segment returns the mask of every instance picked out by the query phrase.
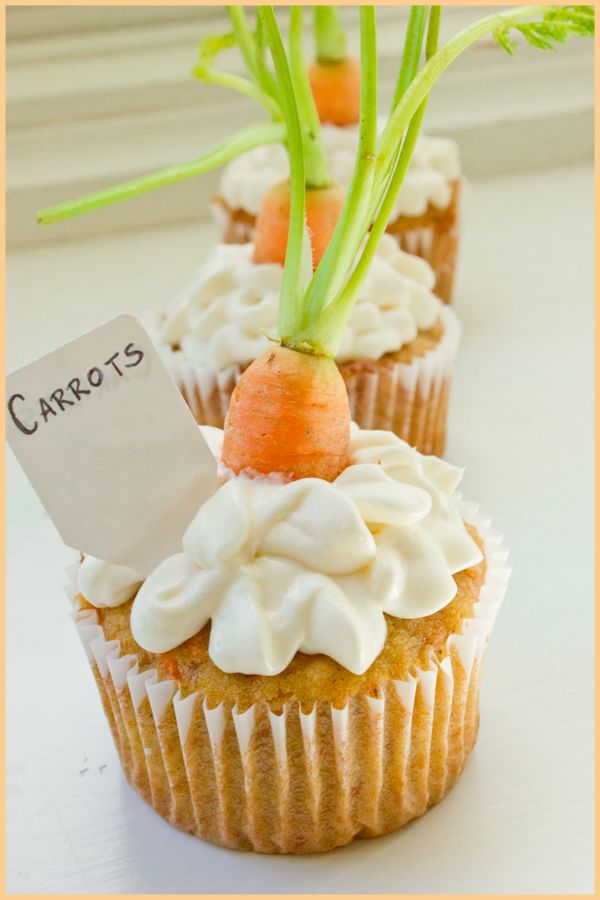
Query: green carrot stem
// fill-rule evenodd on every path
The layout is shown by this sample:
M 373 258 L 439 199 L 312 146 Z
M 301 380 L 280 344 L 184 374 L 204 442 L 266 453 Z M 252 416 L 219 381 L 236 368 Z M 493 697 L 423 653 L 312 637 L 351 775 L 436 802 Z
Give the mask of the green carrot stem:
M 396 107 L 406 89 L 413 79 L 418 67 L 427 20 L 428 10 L 423 6 L 412 6 L 410 13 L 399 72 L 392 103 L 392 110 Z
M 509 9 L 506 13 L 490 15 L 467 27 L 444 45 L 427 63 L 404 91 L 397 104 L 392 111 L 378 145 L 378 157 L 375 175 L 375 198 L 379 200 L 382 188 L 387 180 L 398 156 L 398 147 L 402 141 L 404 132 L 417 109 L 447 67 L 471 45 L 500 26 L 510 27 L 552 7 L 541 7 L 529 6 Z M 439 18 L 436 26 L 439 33 Z
M 373 248 L 377 244 L 386 228 L 398 193 L 402 184 L 413 154 L 429 97 L 428 93 L 411 120 L 396 163 L 394 172 L 389 182 L 385 196 L 380 206 L 377 198 L 378 211 L 367 246 L 373 237 Z M 430 7 L 427 28 L 426 48 L 425 52 L 427 61 L 437 52 L 442 8 L 438 5 Z M 356 271 L 360 266 L 360 260 L 352 277 L 360 278 L 360 273 Z M 411 77 L 415 78 L 416 68 Z
M 256 59 L 255 49 L 253 37 L 248 25 L 244 8 L 237 6 L 228 6 L 227 11 L 231 22 L 236 44 L 239 48 L 247 68 L 251 75 L 260 83 L 260 74 Z
M 266 52 L 266 41 L 262 19 L 258 15 L 256 20 L 255 41 L 255 57 L 258 74 L 258 80 L 263 90 L 267 93 L 279 104 L 279 90 L 274 75 L 267 65 Z
M 471 45 L 494 30 L 501 24 L 516 24 L 534 16 L 548 7 L 525 6 L 511 9 L 501 15 L 494 13 L 469 26 L 452 38 L 428 61 L 405 91 L 397 106 L 393 109 L 380 141 L 378 156 L 378 169 L 381 171 L 393 157 L 400 137 L 418 108 L 447 67 Z
M 327 64 L 340 63 L 346 56 L 346 35 L 341 25 L 339 11 L 336 6 L 316 6 L 314 10 L 314 31 L 316 58 L 320 63 Z
M 307 188 L 323 188 L 329 186 L 330 180 L 327 162 L 321 134 L 321 126 L 308 79 L 303 50 L 303 7 L 293 6 L 290 10 L 289 44 L 290 68 L 294 92 L 301 123 L 304 153 L 306 184 Z
M 279 311 L 279 335 L 287 333 L 288 323 L 296 318 L 298 308 L 302 303 L 304 288 L 302 270 L 306 246 L 305 221 L 305 181 L 304 158 L 302 148 L 302 136 L 298 109 L 290 70 L 275 15 L 271 7 L 261 7 L 258 13 L 262 22 L 278 80 L 282 107 L 288 135 L 288 150 L 290 161 L 290 220 L 285 262 L 280 292 Z
M 428 22 L 429 9 L 423 6 L 412 7 L 407 26 L 399 71 L 391 110 L 395 108 L 405 91 L 416 75 L 421 57 L 425 32 Z M 372 206 L 374 210 L 378 209 L 382 201 L 386 188 L 386 184 L 398 160 L 403 140 L 403 135 L 398 135 L 397 148 L 394 158 L 388 160 L 386 166 L 378 168 L 374 181 Z
M 388 183 L 387 189 L 362 253 L 344 289 L 323 315 L 323 329 L 332 331 L 331 339 L 340 341 L 341 331 L 337 337 L 336 330 L 345 322 L 354 302 L 371 266 L 379 243 L 386 229 L 397 195 L 402 184 L 412 156 L 427 106 L 427 95 L 411 120 L 392 176 Z M 436 53 L 439 34 L 441 7 L 436 5 L 430 9 L 426 46 L 426 58 L 430 58 Z
M 307 290 L 302 319 L 297 324 L 300 343 L 312 343 L 314 338 L 312 323 L 318 323 L 319 313 L 323 297 L 335 295 L 341 288 L 362 241 L 368 224 L 370 189 L 375 161 L 375 152 L 377 133 L 377 60 L 375 12 L 374 7 L 360 7 L 361 63 L 359 149 L 351 182 L 341 214 L 328 246 Z
M 426 46 L 426 59 L 427 61 L 437 52 L 439 41 L 442 7 L 439 5 L 431 6 L 428 24 Z
M 273 98 L 254 83 L 248 79 L 238 76 L 208 68 L 202 64 L 197 64 L 192 71 L 195 77 L 204 83 L 217 85 L 234 90 L 248 97 L 264 107 L 275 121 L 281 121 L 281 112 L 278 104 Z
M 259 87 L 277 103 L 279 101 L 278 90 L 274 77 L 266 65 L 264 58 L 264 43 L 260 34 L 261 26 L 257 24 L 257 34 L 253 35 L 248 25 L 244 8 L 239 6 L 229 6 L 227 8 L 233 30 L 235 40 L 240 50 L 248 71 Z
M 277 123 L 262 123 L 247 128 L 237 133 L 215 149 L 192 161 L 163 169 L 158 171 L 94 193 L 44 209 L 38 213 L 37 220 L 39 224 L 48 224 L 66 219 L 104 207 L 123 200 L 132 198 L 159 188 L 198 176 L 221 166 L 256 146 L 285 142 L 287 137 L 285 125 Z

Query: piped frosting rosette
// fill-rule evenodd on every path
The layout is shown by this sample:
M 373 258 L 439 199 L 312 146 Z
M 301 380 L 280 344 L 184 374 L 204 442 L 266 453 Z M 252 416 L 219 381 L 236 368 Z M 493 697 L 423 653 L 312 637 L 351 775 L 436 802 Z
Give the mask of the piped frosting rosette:
M 318 699 L 310 709 L 288 696 L 282 703 L 235 704 L 169 679 L 161 680 L 153 667 L 142 669 L 136 654 L 121 655 L 119 643 L 107 639 L 94 609 L 74 612 L 126 773 L 133 786 L 172 823 L 222 845 L 266 852 L 312 852 L 343 844 L 357 835 L 380 834 L 398 827 L 440 799 L 457 779 L 476 738 L 481 664 L 491 627 L 505 590 L 509 572 L 500 539 L 473 507 L 458 503 L 453 493 L 462 471 L 435 458 L 426 459 L 392 435 L 352 430 L 352 463 L 333 484 L 308 479 L 287 484 L 223 474 L 222 484 L 191 524 L 183 541 L 184 552 L 164 561 L 138 590 L 136 574 L 130 572 L 131 630 L 139 644 L 157 655 L 182 642 L 211 620 L 210 658 L 221 671 L 239 673 L 229 677 L 274 678 L 296 653 L 325 654 L 353 672 L 364 672 L 386 642 L 386 616 L 416 620 L 452 603 L 457 587 L 452 574 L 480 562 L 481 551 L 464 526 L 462 516 L 474 525 L 484 546 L 485 576 L 472 612 L 426 662 L 411 667 L 404 678 L 363 682 L 341 705 Z M 98 562 L 85 560 L 68 591 L 74 597 L 85 587 L 110 606 L 113 594 L 122 598 L 126 576 L 121 568 L 99 570 Z M 219 434 L 208 434 L 217 453 Z
M 346 383 L 353 418 L 362 428 L 391 430 L 425 453 L 442 453 L 444 443 L 449 388 L 460 336 L 458 318 L 433 295 L 434 274 L 425 261 L 400 250 L 393 239 L 384 235 L 349 321 L 336 359 Z M 185 399 L 199 424 L 222 426 L 233 390 L 244 368 L 268 348 L 270 341 L 277 338 L 277 315 L 282 269 L 278 264 L 257 264 L 252 261 L 253 245 L 219 245 L 200 269 L 194 282 L 166 313 L 146 321 Z

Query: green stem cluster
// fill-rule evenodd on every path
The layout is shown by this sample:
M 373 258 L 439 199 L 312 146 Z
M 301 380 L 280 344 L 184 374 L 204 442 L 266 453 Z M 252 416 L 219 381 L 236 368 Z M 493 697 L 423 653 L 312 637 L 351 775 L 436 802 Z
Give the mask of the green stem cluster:
M 289 52 L 287 56 L 272 8 L 259 7 L 256 32 L 250 30 L 242 7 L 229 8 L 233 34 L 210 40 L 201 46 L 199 77 L 248 94 L 269 110 L 273 121 L 246 128 L 204 156 L 40 212 L 38 220 L 43 223 L 57 221 L 208 172 L 256 146 L 272 143 L 286 143 L 290 159 L 291 208 L 289 233 L 280 302 L 279 332 L 284 345 L 309 353 L 332 357 L 336 354 L 347 319 L 372 262 L 412 156 L 430 92 L 447 67 L 480 38 L 492 34 L 510 54 L 515 46 L 509 34 L 515 28 L 530 45 L 546 50 L 574 35 L 591 35 L 594 30 L 593 7 L 518 7 L 490 15 L 461 31 L 438 50 L 440 7 L 414 6 L 411 11 L 390 116 L 381 137 L 377 141 L 377 62 L 374 6 L 361 7 L 361 106 L 358 150 L 353 177 L 337 227 L 317 269 L 312 273 L 310 247 L 305 224 L 305 188 L 325 186 L 329 183 L 318 118 L 310 90 L 302 51 L 302 10 L 298 6 L 291 9 Z M 250 79 L 215 72 L 211 62 L 218 51 L 237 43 L 245 62 Z M 336 16 L 331 14 L 321 34 L 334 44 Z M 267 64 L 266 48 L 274 61 L 275 75 Z M 419 70 L 424 41 L 426 62 Z

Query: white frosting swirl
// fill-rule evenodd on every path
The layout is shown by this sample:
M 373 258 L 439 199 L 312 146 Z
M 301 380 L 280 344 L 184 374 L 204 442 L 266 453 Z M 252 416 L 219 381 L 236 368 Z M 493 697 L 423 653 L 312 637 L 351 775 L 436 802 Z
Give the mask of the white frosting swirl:
M 283 485 L 269 479 L 228 478 L 200 510 L 183 537 L 183 552 L 167 559 L 146 579 L 133 602 L 131 629 L 137 643 L 150 652 L 166 652 L 196 634 L 211 619 L 209 656 L 222 671 L 274 676 L 284 670 L 297 652 L 326 654 L 354 673 L 363 673 L 382 650 L 387 632 L 384 613 L 401 618 L 418 618 L 432 614 L 449 603 L 457 590 L 452 574 L 478 563 L 483 555 L 469 535 L 450 497 L 463 472 L 436 457 L 425 457 L 390 432 L 362 431 L 353 425 L 351 445 L 352 464 L 332 483 L 310 478 Z M 219 432 L 211 429 L 211 442 L 216 451 Z
M 163 345 L 178 345 L 188 358 L 217 370 L 222 370 L 236 364 L 247 365 L 270 346 L 269 337 L 276 337 L 279 293 L 283 269 L 279 264 L 257 264 L 252 261 L 253 244 L 239 245 L 219 245 L 212 251 L 210 260 L 201 267 L 192 286 L 180 296 L 162 324 L 159 339 Z M 415 338 L 419 330 L 430 328 L 438 317 L 441 303 L 432 293 L 435 277 L 429 264 L 420 258 L 403 252 L 391 236 L 384 234 L 347 324 L 336 360 L 340 362 L 352 359 L 380 359 L 385 353 L 397 351 Z
M 103 561 L 94 557 L 86 555 L 78 571 L 78 588 L 83 597 L 95 607 L 116 607 L 130 600 L 136 593 L 143 580 L 139 574 L 129 568 Z
M 392 221 L 401 215 L 418 216 L 423 214 L 430 203 L 441 210 L 447 208 L 451 199 L 452 189 L 451 182 L 461 177 L 457 144 L 449 139 L 429 137 L 422 135 L 417 142 L 411 162 L 394 205 L 391 217 Z M 223 170 L 220 187 L 221 194 L 231 209 L 241 209 L 253 215 L 260 211 L 264 195 L 273 185 L 287 178 L 289 174 L 289 165 L 286 150 L 280 145 L 270 145 L 256 148 L 238 157 Z M 331 180 L 345 187 L 349 186 L 354 167 L 358 140 L 358 127 L 341 128 L 325 124 L 322 128 L 323 141 L 330 168 Z M 384 123 L 379 119 L 379 129 Z

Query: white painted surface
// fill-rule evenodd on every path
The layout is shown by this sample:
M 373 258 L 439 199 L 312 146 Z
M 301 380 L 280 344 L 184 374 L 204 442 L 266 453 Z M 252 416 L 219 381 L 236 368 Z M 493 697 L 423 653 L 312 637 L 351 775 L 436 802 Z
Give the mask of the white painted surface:
M 592 173 L 588 167 L 499 179 L 472 185 L 456 306 L 466 329 L 452 399 L 449 459 L 467 466 L 464 495 L 479 501 L 505 533 L 515 571 L 492 641 L 485 674 L 480 739 L 460 783 L 440 805 L 401 832 L 314 858 L 277 858 L 231 853 L 181 834 L 162 821 L 130 789 L 121 774 L 93 682 L 60 591 L 67 554 L 16 464 L 9 466 L 8 707 L 8 890 L 12 892 L 508 892 L 592 892 L 592 593 Z M 158 303 L 190 276 L 210 233 L 189 227 L 20 251 L 9 258 L 8 287 L 9 370 L 121 311 L 135 312 Z M 69 490 L 68 472 L 56 472 Z

